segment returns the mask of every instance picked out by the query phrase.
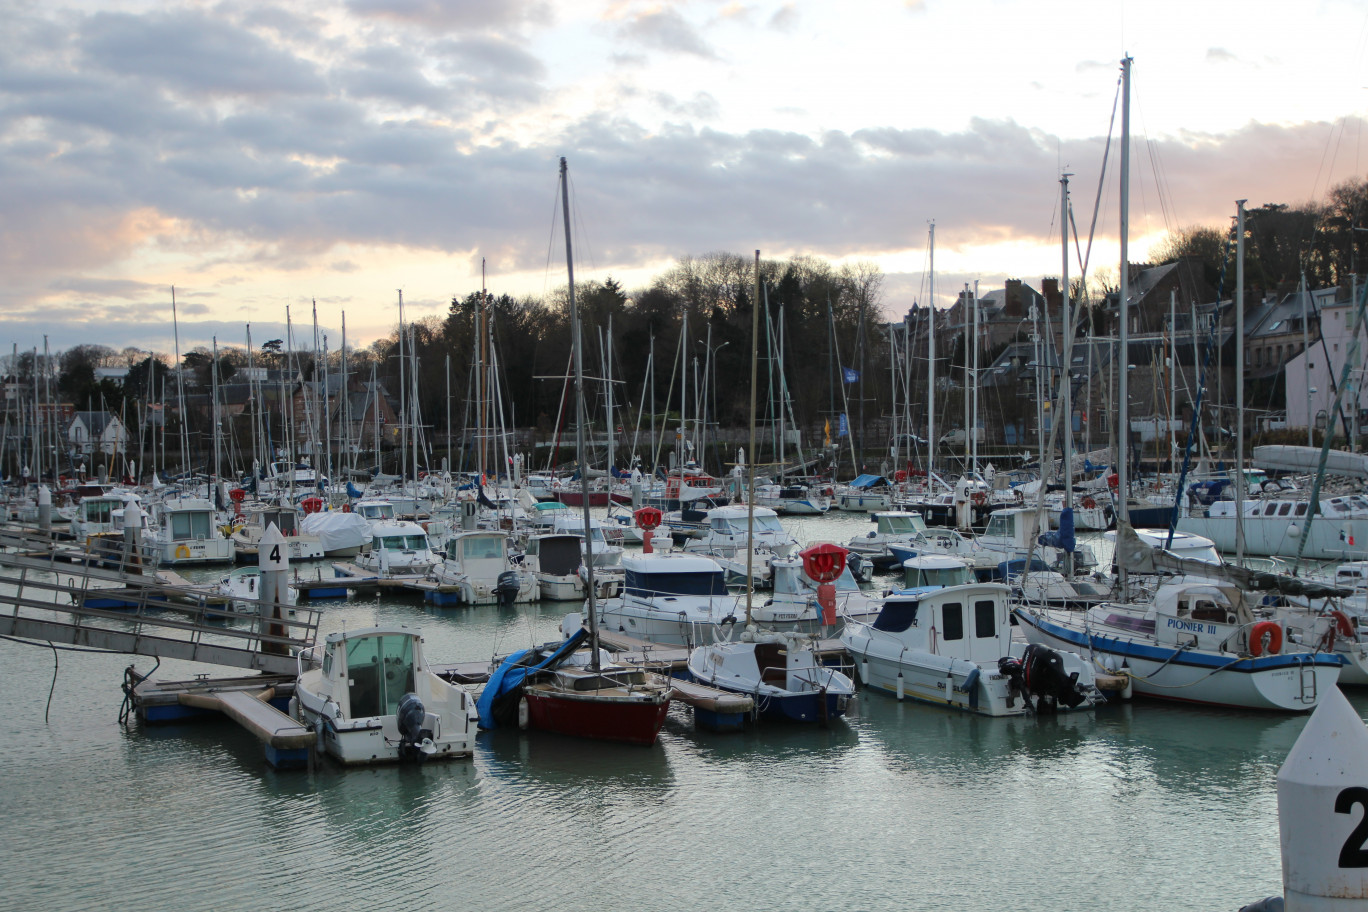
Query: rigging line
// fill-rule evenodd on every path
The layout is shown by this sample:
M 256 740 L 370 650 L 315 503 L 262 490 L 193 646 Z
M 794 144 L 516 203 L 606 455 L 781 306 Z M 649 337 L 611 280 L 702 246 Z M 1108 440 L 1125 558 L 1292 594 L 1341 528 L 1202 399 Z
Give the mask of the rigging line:
M 551 229 L 549 234 L 546 261 L 543 280 L 543 299 L 548 298 L 552 256 L 558 231 L 560 196 L 560 177 L 558 173 L 553 193 L 553 203 L 551 217 Z
M 1090 259 L 1091 251 L 1104 192 L 1107 169 L 1115 126 L 1115 121 L 1123 85 L 1122 77 L 1118 77 L 1113 105 L 1103 157 L 1088 238 L 1086 254 L 1080 256 L 1082 272 L 1086 275 Z M 1075 225 L 1075 244 L 1077 248 L 1077 229 Z

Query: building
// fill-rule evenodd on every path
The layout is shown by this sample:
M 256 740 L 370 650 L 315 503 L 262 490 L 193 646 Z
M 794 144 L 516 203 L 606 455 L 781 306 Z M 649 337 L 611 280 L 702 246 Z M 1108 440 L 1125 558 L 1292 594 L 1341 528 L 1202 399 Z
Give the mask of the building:
M 1280 356 L 1275 352 L 1265 357 L 1281 359 L 1277 366 L 1282 368 L 1286 410 L 1286 426 L 1290 428 L 1325 427 L 1342 379 L 1344 366 L 1356 333 L 1354 322 L 1357 301 L 1348 289 L 1331 288 L 1302 295 L 1298 293 L 1288 297 L 1296 301 L 1291 311 L 1299 321 L 1303 296 L 1307 307 L 1308 321 L 1318 328 L 1308 349 L 1301 351 L 1301 335 L 1299 329 L 1293 343 L 1276 343 L 1287 353 Z M 1335 420 L 1342 435 L 1346 426 L 1362 428 L 1368 423 L 1368 392 L 1364 388 L 1363 367 L 1366 351 L 1361 349 L 1348 378 L 1356 394 L 1346 393 Z M 1368 333 L 1360 325 L 1357 330 L 1361 346 L 1368 346 Z M 1290 344 L 1295 344 L 1297 353 L 1291 354 Z
M 101 455 L 112 455 L 116 452 L 126 452 L 128 432 L 118 418 L 104 411 L 82 411 L 76 413 L 67 429 L 67 438 L 73 452 L 83 456 L 88 456 L 97 453 Z

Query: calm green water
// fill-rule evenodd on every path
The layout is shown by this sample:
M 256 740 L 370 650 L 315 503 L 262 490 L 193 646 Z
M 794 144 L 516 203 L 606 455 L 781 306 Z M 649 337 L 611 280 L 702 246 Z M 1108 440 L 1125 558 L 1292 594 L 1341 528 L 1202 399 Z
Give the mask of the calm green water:
M 125 729 L 117 724 L 124 657 L 62 653 L 48 724 L 43 715 L 53 675 L 52 651 L 0 641 L 5 712 L 0 743 L 0 909 L 521 909 L 546 905 L 592 908 L 1054 910 L 1227 909 L 1281 891 L 1274 777 L 1306 718 L 1224 713 L 1146 703 L 1102 709 L 1094 718 L 983 720 L 872 695 L 859 698 L 854 716 L 830 729 L 775 726 L 726 736 L 694 731 L 687 707 L 673 708 L 658 746 L 648 749 L 577 741 L 544 734 L 485 733 L 473 760 L 406 768 L 275 772 L 265 765 L 260 744 L 228 723 Z M 519 611 L 434 609 L 397 599 L 340 603 L 327 609 L 324 631 L 382 620 L 422 626 L 434 661 L 473 660 L 554 637 L 564 606 Z M 797 524 L 800 537 L 847 539 L 866 521 L 843 516 Z M 158 677 L 187 678 L 203 667 L 165 663 Z

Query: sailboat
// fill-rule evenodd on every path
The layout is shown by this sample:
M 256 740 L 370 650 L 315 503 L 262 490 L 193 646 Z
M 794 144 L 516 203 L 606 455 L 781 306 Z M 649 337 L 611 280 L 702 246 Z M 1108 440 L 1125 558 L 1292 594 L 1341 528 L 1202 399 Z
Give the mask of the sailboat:
M 582 737 L 654 745 L 671 703 L 673 688 L 667 677 L 643 669 L 618 665 L 600 649 L 593 561 L 584 562 L 587 599 L 588 628 L 583 630 L 579 615 L 570 614 L 562 624 L 563 641 L 509 655 L 493 674 L 477 702 L 483 727 L 506 724 L 515 706 L 517 723 L 521 727 Z M 560 158 L 560 177 L 565 233 L 575 383 L 577 456 L 581 467 L 586 465 L 582 343 L 575 293 L 566 158 Z M 585 539 L 591 539 L 591 517 L 587 499 L 581 504 Z
M 756 495 L 753 464 L 748 463 L 746 523 L 744 539 L 750 546 L 745 548 L 746 622 L 744 630 L 734 638 L 720 639 L 694 648 L 688 657 L 688 673 L 695 681 L 718 689 L 753 696 L 759 716 L 800 721 L 825 722 L 843 715 L 855 693 L 854 681 L 840 670 L 823 664 L 813 637 L 791 631 L 780 632 L 759 630 L 752 622 L 755 616 L 752 605 L 755 587 Z M 755 382 L 758 355 L 753 341 L 750 431 L 750 452 L 755 453 Z M 839 555 L 833 576 L 822 578 L 829 583 L 845 570 L 845 550 L 836 548 Z M 754 341 L 759 307 L 753 312 L 752 337 Z M 834 609 L 831 617 L 823 616 L 823 624 L 834 622 Z M 756 282 L 758 287 L 759 260 L 757 251 Z M 727 626 L 728 633 L 735 633 L 735 624 Z M 736 506 L 723 509 L 739 512 Z

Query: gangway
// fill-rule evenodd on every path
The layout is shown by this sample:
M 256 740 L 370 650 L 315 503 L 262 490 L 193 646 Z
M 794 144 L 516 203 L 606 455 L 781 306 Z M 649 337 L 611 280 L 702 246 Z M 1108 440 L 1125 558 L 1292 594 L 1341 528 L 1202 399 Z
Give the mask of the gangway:
M 0 532 L 0 635 L 153 657 L 186 660 L 293 676 L 297 669 L 294 653 L 313 644 L 319 622 L 319 611 L 301 606 L 287 609 L 276 607 L 266 616 L 236 608 L 233 602 L 208 590 L 159 573 L 120 541 L 75 545 L 54 540 L 50 534 L 10 527 Z

